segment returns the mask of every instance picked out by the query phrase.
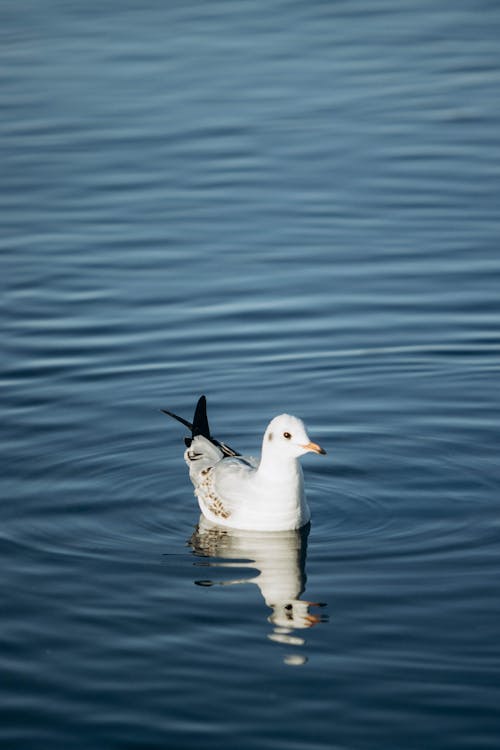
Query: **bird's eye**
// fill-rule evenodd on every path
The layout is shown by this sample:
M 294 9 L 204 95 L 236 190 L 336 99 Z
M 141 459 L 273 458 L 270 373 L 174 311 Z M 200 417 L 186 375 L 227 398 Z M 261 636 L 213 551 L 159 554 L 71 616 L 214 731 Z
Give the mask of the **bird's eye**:
M 284 432 L 283 435 L 284 438 L 288 440 L 291 439 L 292 435 L 288 432 Z

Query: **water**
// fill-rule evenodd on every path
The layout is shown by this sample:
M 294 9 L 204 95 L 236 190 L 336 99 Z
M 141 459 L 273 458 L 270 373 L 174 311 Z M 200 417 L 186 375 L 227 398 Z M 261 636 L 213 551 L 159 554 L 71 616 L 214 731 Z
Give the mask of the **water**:
M 500 536 L 499 512 L 500 228 L 500 10 L 494 2 L 326 2 L 54 3 L 4 2 L 1 9 L 1 165 L 2 459 L 0 547 L 2 578 L 0 745 L 7 749 L 257 748 L 261 750 L 498 748 L 500 736 L 499 700 Z M 198 395 L 206 392 L 213 432 L 235 448 L 256 454 L 269 417 L 286 410 L 301 416 L 329 456 L 308 456 L 303 461 L 313 520 L 303 534 L 244 536 L 196 530 L 198 513 L 181 456 L 183 429 L 158 412 L 163 406 L 190 418 Z

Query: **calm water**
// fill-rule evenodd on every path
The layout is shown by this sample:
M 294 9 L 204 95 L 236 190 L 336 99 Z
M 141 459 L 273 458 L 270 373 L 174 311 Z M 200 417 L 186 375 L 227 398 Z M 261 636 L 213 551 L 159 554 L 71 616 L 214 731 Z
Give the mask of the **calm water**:
M 2 750 L 145 749 L 342 750 L 498 748 L 500 740 L 500 470 L 498 456 L 500 433 L 500 6 L 493 1 L 367 0 L 348 2 L 18 2 L 3 0 L 0 11 L 0 86 L 2 393 L 0 740 Z M 329 456 L 307 456 L 303 463 L 314 521 L 302 534 L 224 534 L 197 527 L 198 515 L 182 457 L 183 429 L 159 413 L 162 406 L 190 418 L 197 398 L 206 392 L 213 432 L 238 449 L 256 454 L 268 419 L 285 410 L 301 416 Z

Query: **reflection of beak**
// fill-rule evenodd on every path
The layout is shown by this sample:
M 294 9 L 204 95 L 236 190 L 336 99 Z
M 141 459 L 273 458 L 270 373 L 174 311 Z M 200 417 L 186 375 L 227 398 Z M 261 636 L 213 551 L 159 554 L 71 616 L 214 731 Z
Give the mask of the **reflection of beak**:
M 326 451 L 318 445 L 312 442 L 310 442 L 306 444 L 301 446 L 303 448 L 308 451 L 311 451 L 320 454 L 325 455 Z
M 322 622 L 321 617 L 319 616 L 308 613 L 304 618 L 307 623 L 306 627 L 311 627 L 321 622 Z

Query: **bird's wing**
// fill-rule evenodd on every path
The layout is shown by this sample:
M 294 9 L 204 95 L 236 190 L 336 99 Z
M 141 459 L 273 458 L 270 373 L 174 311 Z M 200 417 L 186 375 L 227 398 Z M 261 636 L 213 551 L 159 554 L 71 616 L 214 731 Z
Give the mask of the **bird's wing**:
M 213 516 L 220 520 L 226 520 L 251 500 L 254 493 L 252 487 L 252 480 L 256 472 L 256 459 L 241 457 L 225 457 L 221 450 L 210 441 L 202 436 L 197 436 L 185 452 L 185 460 L 189 467 L 190 475 L 197 496 L 203 509 L 207 510 Z
M 230 457 L 240 456 L 240 454 L 225 443 L 216 439 L 211 435 L 207 415 L 205 396 L 201 396 L 197 403 L 192 423 L 176 414 L 168 410 L 162 409 L 160 411 L 184 425 L 191 433 L 191 437 L 185 438 L 185 445 L 189 448 L 194 438 L 200 436 L 204 437 L 221 450 L 224 455 Z

